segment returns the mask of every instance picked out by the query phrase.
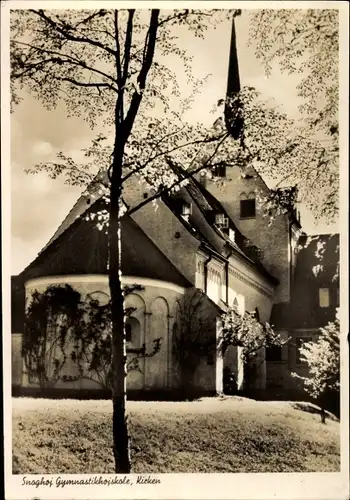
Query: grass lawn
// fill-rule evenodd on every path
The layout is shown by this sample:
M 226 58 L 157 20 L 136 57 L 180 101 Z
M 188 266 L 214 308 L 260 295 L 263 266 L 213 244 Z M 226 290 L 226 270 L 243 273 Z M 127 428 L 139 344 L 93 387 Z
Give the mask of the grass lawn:
M 194 402 L 128 402 L 129 428 L 131 438 L 132 473 L 239 472 L 313 472 L 340 471 L 340 433 L 338 421 L 327 419 L 326 426 L 320 422 L 320 416 L 293 407 L 291 402 L 262 402 L 241 398 L 229 397 L 224 399 L 206 399 Z M 24 474 L 34 473 L 47 474 L 80 473 L 114 473 L 111 445 L 111 401 L 48 400 L 25 398 L 13 398 L 13 473 Z

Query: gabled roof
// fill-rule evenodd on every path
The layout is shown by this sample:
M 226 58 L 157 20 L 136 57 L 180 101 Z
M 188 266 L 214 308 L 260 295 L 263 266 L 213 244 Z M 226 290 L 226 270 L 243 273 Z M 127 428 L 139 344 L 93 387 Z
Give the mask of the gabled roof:
M 184 187 L 200 209 L 208 223 L 220 237 L 226 245 L 233 249 L 235 253 L 257 268 L 257 270 L 274 283 L 279 282 L 264 267 L 258 259 L 247 254 L 245 243 L 249 241 L 242 234 L 216 198 L 212 195 L 194 178 L 189 178 L 188 184 Z M 102 269 L 106 269 L 106 242 L 101 240 L 101 233 L 95 229 L 89 237 L 94 240 L 88 244 L 95 248 L 94 254 L 78 262 L 67 253 L 64 265 L 58 266 L 57 257 L 53 258 L 52 266 L 55 270 L 59 266 L 62 270 L 70 268 L 72 273 L 87 273 L 86 269 L 91 269 L 90 273 L 97 273 Z M 77 232 L 76 222 L 81 221 L 85 214 L 92 210 L 87 196 L 83 193 L 51 239 L 28 269 L 29 274 L 38 274 L 45 275 L 38 269 L 42 266 L 39 256 L 50 247 L 50 255 L 54 252 L 55 244 L 73 226 Z M 162 195 L 162 199 L 190 233 L 194 236 L 208 249 L 212 252 L 221 253 L 221 248 L 214 248 L 213 243 L 209 242 L 198 225 L 189 224 L 179 215 L 174 204 L 173 196 L 166 194 Z M 210 220 L 210 213 L 221 213 L 230 219 L 230 226 L 234 229 L 236 242 L 234 242 Z M 102 195 L 98 191 L 94 195 L 95 200 L 93 206 L 96 207 L 98 203 L 103 203 Z M 183 168 L 171 166 L 175 173 L 181 177 L 184 173 Z M 105 177 L 100 182 L 98 177 L 95 185 L 106 183 Z M 86 246 L 83 245 L 82 254 L 86 254 Z M 48 269 L 46 263 L 46 271 L 55 274 Z M 49 255 L 45 253 L 46 261 Z
M 190 177 L 184 188 L 195 202 L 209 224 L 221 238 L 231 244 L 234 248 L 247 257 L 244 250 L 244 245 L 248 240 L 239 230 L 232 219 L 229 216 L 224 208 L 218 200 L 206 189 L 201 184 L 195 177 Z M 228 236 L 214 224 L 210 216 L 211 213 L 216 214 L 223 214 L 230 222 L 230 226 L 235 232 L 235 239 L 237 239 L 237 243 L 232 242 Z M 171 165 L 172 168 L 179 178 L 183 177 L 187 173 L 180 167 Z
M 87 211 L 94 201 L 98 201 L 102 196 L 101 187 L 108 185 L 108 175 L 106 170 L 101 170 L 94 178 L 86 191 L 81 194 L 68 213 L 51 238 L 41 251 L 45 250 L 51 243 L 67 229 L 78 218 Z
M 95 221 L 87 220 L 85 216 L 77 219 L 44 250 L 20 275 L 25 281 L 29 279 L 46 276 L 80 274 L 107 274 L 108 245 L 106 231 L 98 229 Z M 122 271 L 123 275 L 136 276 L 170 282 L 183 287 L 188 287 L 192 285 L 177 269 L 148 237 L 131 217 L 125 216 L 122 220 Z M 100 199 L 87 211 L 86 215 L 97 212 L 105 207 L 104 202 Z
M 241 233 L 220 202 L 193 177 L 191 177 L 183 188 L 188 192 L 190 196 L 198 206 L 207 222 L 223 241 L 223 243 L 229 246 L 238 255 L 251 265 L 255 267 L 261 274 L 277 285 L 278 280 L 268 272 L 260 261 L 255 257 L 248 255 L 247 250 L 248 239 Z M 203 234 L 195 221 L 187 222 L 178 214 L 176 203 L 174 199 L 171 195 L 167 194 L 161 197 L 186 228 L 202 242 L 210 251 L 218 252 Z M 211 217 L 212 214 L 222 214 L 229 219 L 231 228 L 235 230 L 235 243 L 229 237 L 229 236 L 215 225 Z M 185 173 L 181 168 L 172 166 L 175 173 L 181 178 Z

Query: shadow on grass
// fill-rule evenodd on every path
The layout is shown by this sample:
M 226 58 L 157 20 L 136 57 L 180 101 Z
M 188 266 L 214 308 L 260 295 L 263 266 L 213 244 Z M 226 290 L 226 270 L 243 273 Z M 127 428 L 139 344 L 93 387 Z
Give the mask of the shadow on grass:
M 292 402 L 290 403 L 292 407 L 292 408 L 313 414 L 319 414 L 321 419 L 322 415 L 322 411 L 320 407 L 312 403 L 304 402 Z M 328 411 L 324 411 L 326 419 L 332 420 L 338 422 L 339 422 L 339 418 L 338 418 L 333 414 Z

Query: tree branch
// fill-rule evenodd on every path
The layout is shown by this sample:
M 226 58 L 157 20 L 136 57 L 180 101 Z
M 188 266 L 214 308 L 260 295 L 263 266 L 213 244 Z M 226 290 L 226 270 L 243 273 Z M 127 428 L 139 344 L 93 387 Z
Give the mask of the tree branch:
M 192 145 L 199 144 L 206 144 L 214 141 L 218 138 L 210 138 L 208 139 L 202 139 L 186 142 L 188 143 L 181 144 L 169 150 L 164 151 L 160 152 L 149 158 L 146 162 L 139 166 L 122 178 L 122 183 L 124 182 L 133 175 L 144 169 L 147 165 L 153 161 L 161 156 L 171 153 L 175 151 Z M 164 140 L 178 132 L 173 132 L 163 137 L 156 145 L 157 145 Z
M 117 8 L 114 12 L 114 21 L 115 35 L 114 35 L 116 47 L 116 53 L 115 57 L 117 74 L 118 90 L 121 91 L 123 85 L 122 84 L 122 79 L 121 58 L 121 50 L 119 40 L 119 29 L 118 16 L 118 12 Z
M 185 180 L 191 178 L 195 174 L 208 167 L 209 162 L 210 162 L 217 152 L 222 143 L 230 136 L 226 133 L 215 149 L 211 156 L 198 168 L 187 172 L 183 174 L 184 175 L 168 187 L 158 192 L 154 195 L 138 204 L 138 205 L 127 211 L 127 214 L 130 215 L 134 213 L 144 206 L 172 190 L 175 187 Z
M 105 51 L 114 57 L 116 54 L 114 50 L 107 46 L 95 40 L 91 39 L 87 37 L 82 37 L 74 36 L 58 26 L 58 24 L 45 14 L 43 10 L 38 10 L 38 11 L 31 9 L 31 13 L 32 12 L 41 18 L 49 24 L 55 30 L 68 40 L 73 42 L 84 43 L 92 45 L 101 49 Z
M 115 92 L 117 92 L 117 91 L 113 86 L 108 83 L 94 83 L 80 82 L 72 78 L 64 77 L 57 77 L 56 75 L 55 79 L 61 81 L 65 81 L 73 84 L 74 85 L 82 87 L 93 87 L 98 88 L 105 87 L 109 88 Z
M 145 88 L 147 76 L 152 64 L 154 55 L 157 31 L 158 27 L 159 9 L 152 9 L 149 30 L 149 35 L 147 38 L 147 46 L 145 59 L 137 79 L 139 87 L 139 92 L 135 91 L 132 96 L 130 105 L 124 124 L 123 136 L 122 141 L 125 144 L 130 134 L 139 108 L 142 98 L 142 93 Z
M 128 75 L 128 71 L 130 59 L 130 55 L 132 39 L 133 27 L 133 18 L 135 13 L 135 9 L 129 9 L 129 15 L 127 24 L 127 28 L 124 47 L 124 63 L 123 68 L 122 85 L 124 88 Z
M 59 52 L 34 46 L 30 44 L 14 40 L 11 42 L 21 45 L 29 47 L 29 48 L 42 53 L 57 56 L 57 59 L 55 58 L 48 59 L 34 64 L 45 64 L 49 62 L 56 62 L 56 64 L 59 59 L 61 63 L 66 64 L 71 64 L 82 68 L 100 75 L 110 80 L 114 83 L 118 83 L 115 79 L 106 73 L 96 68 L 88 66 L 85 62 L 80 59 L 71 56 L 67 54 L 63 54 Z

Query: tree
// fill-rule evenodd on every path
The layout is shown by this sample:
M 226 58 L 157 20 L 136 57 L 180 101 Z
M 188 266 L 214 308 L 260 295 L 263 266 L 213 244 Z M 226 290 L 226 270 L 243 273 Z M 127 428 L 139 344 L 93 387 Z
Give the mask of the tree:
M 30 171 L 36 173 L 45 170 L 53 179 L 62 174 L 68 183 L 85 186 L 92 198 L 103 196 L 109 205 L 97 215 L 97 224 L 108 231 L 109 253 L 108 270 L 112 312 L 113 418 L 113 448 L 117 472 L 130 472 L 125 401 L 124 305 L 121 282 L 120 249 L 121 219 L 126 212 L 130 215 L 163 195 L 179 190 L 189 178 L 202 170 L 211 174 L 219 166 L 233 167 L 250 165 L 263 167 L 267 172 L 282 173 L 296 163 L 302 168 L 314 169 L 320 146 L 311 135 L 295 137 L 293 120 L 277 110 L 265 105 L 253 88 L 244 88 L 235 96 L 230 96 L 225 105 L 235 107 L 230 129 L 235 134 L 231 138 L 224 121 L 217 120 L 212 128 L 187 123 L 185 117 L 195 94 L 200 91 L 202 81 L 195 81 L 191 72 L 191 61 L 186 52 L 178 47 L 177 40 L 182 29 L 188 29 L 196 36 L 203 37 L 207 28 L 230 16 L 235 17 L 240 11 L 206 10 L 147 11 L 137 10 L 82 10 L 57 11 L 29 10 L 12 11 L 11 24 L 11 82 L 13 107 L 22 100 L 21 88 L 41 100 L 48 109 L 52 109 L 60 102 L 65 104 L 68 116 L 79 116 L 101 131 L 85 151 L 86 162 L 82 165 L 60 152 L 57 161 L 34 166 Z M 181 100 L 176 76 L 169 66 L 172 57 L 180 57 L 193 92 Z M 148 193 L 147 198 L 131 206 L 126 203 L 123 196 L 130 182 L 144 182 Z
M 239 11 L 199 11 L 186 9 L 161 13 L 158 9 L 147 11 L 93 10 L 66 10 L 62 11 L 26 10 L 14 11 L 11 20 L 11 72 L 12 104 L 17 105 L 22 98 L 18 89 L 24 88 L 42 101 L 48 109 L 53 109 L 62 100 L 66 105 L 68 116 L 77 115 L 85 119 L 93 127 L 98 124 L 111 129 L 112 144 L 98 148 L 103 137 L 99 134 L 86 154 L 103 174 L 93 178 L 105 193 L 109 205 L 107 213 L 100 214 L 99 219 L 107 221 L 109 255 L 108 268 L 112 315 L 112 364 L 114 373 L 112 392 L 113 414 L 113 444 L 116 472 L 130 473 L 127 421 L 125 411 L 125 364 L 124 305 L 121 281 L 121 248 L 120 243 L 123 185 L 132 177 L 136 180 L 141 176 L 156 192 L 137 207 L 133 207 L 128 213 L 158 198 L 162 192 L 176 189 L 189 177 L 206 166 L 214 166 L 213 158 L 224 150 L 224 155 L 215 160 L 219 164 L 227 154 L 228 135 L 225 129 L 209 131 L 200 126 L 189 126 L 184 123 L 183 116 L 191 101 L 191 96 L 183 102 L 177 111 L 171 111 L 170 100 L 178 94 L 176 76 L 161 60 L 175 55 L 181 58 L 192 83 L 189 58 L 178 48 L 173 28 L 175 24 L 188 28 L 197 36 L 202 36 L 209 25 L 228 15 L 237 15 Z M 90 164 L 82 167 L 61 155 L 60 162 L 48 166 L 54 178 L 68 169 L 69 182 L 80 184 L 91 180 Z M 187 174 L 176 175 L 172 166 L 180 163 L 188 169 Z M 154 109 L 157 102 L 159 115 L 167 114 L 165 121 L 145 111 Z M 156 45 L 160 58 L 156 61 L 155 54 Z
M 177 300 L 177 311 L 175 321 L 176 326 L 173 331 L 173 350 L 174 358 L 178 364 L 180 383 L 180 390 L 183 395 L 191 391 L 191 387 L 195 370 L 203 359 L 207 359 L 210 362 L 216 354 L 216 339 L 215 323 L 213 315 L 210 315 L 210 306 L 207 301 L 207 295 L 196 289 L 186 294 L 182 299 Z
M 71 287 L 68 285 L 61 287 L 50 286 L 42 293 L 34 291 L 26 312 L 22 351 L 26 372 L 30 379 L 37 381 L 42 389 L 54 386 L 59 380 L 63 380 L 62 372 L 70 359 L 72 344 L 83 335 L 84 327 L 84 310 L 80 294 Z
M 339 167 L 339 122 L 338 118 L 339 82 L 339 12 L 335 9 L 263 9 L 250 12 L 250 43 L 255 49 L 256 56 L 262 63 L 268 77 L 275 63 L 284 72 L 291 75 L 299 75 L 298 93 L 301 103 L 299 107 L 300 119 L 287 147 L 292 151 L 293 161 L 281 161 L 275 172 L 270 172 L 273 178 L 285 182 L 292 182 L 298 185 L 300 197 L 312 210 L 316 218 L 322 217 L 327 221 L 333 221 L 338 213 Z
M 36 290 L 32 294 L 26 314 L 25 329 L 23 339 L 22 351 L 27 374 L 29 378 L 38 382 L 41 388 L 53 387 L 59 381 L 74 381 L 84 377 L 98 382 L 103 389 L 110 390 L 112 386 L 111 345 L 111 303 L 102 304 L 96 299 L 82 300 L 80 293 L 68 285 L 49 286 L 42 294 Z M 127 350 L 129 357 L 127 364 L 127 372 L 136 370 L 140 371 L 139 360 L 152 356 L 159 352 L 161 339 L 155 339 L 153 350 L 147 353 L 144 345 L 137 349 Z M 124 297 L 136 290 L 142 290 L 141 285 L 123 286 Z M 135 308 L 125 308 L 125 316 L 130 317 Z M 63 372 L 68 365 L 69 374 Z
M 338 318 L 333 322 L 329 322 L 328 325 L 320 329 L 320 334 L 317 340 L 313 342 L 303 343 L 300 349 L 301 358 L 307 365 L 309 372 L 308 376 L 304 377 L 294 373 L 291 375 L 303 381 L 305 391 L 320 404 L 322 422 L 325 423 L 325 414 L 324 410 L 327 404 L 329 398 L 339 398 L 340 382 L 340 323 Z
M 218 349 L 223 357 L 230 346 L 239 348 L 238 355 L 242 364 L 244 372 L 243 377 L 243 388 L 250 388 L 255 378 L 254 366 L 257 361 L 258 356 L 264 348 L 268 348 L 274 346 L 283 346 L 288 340 L 282 339 L 280 335 L 276 333 L 268 323 L 263 324 L 259 322 L 255 312 L 245 312 L 243 316 L 237 312 L 235 307 L 231 307 L 221 316 L 221 326 L 218 341 Z
M 90 299 L 84 303 L 85 310 L 84 327 L 80 337 L 76 338 L 71 355 L 73 360 L 77 366 L 79 371 L 80 377 L 88 378 L 96 382 L 105 390 L 111 390 L 113 385 L 113 372 L 111 352 L 112 350 L 112 323 L 111 300 L 105 304 L 101 304 L 97 299 Z M 127 373 L 134 371 L 141 371 L 139 363 L 140 359 L 150 358 L 159 352 L 161 345 L 161 338 L 153 340 L 153 348 L 150 352 L 146 352 L 146 348 L 144 344 L 137 348 L 132 348 L 126 345 L 126 352 L 127 356 L 126 367 Z M 141 290 L 144 288 L 138 285 L 123 287 L 124 298 L 136 290 Z M 128 318 L 135 312 L 135 308 L 125 308 L 125 317 Z

